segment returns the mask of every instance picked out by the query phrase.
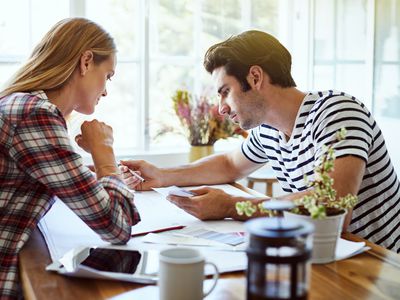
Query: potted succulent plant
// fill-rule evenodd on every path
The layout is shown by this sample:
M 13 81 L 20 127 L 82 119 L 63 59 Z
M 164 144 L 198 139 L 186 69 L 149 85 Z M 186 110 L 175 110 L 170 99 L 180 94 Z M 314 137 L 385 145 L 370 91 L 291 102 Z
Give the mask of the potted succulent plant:
M 326 263 L 334 260 L 337 240 L 339 238 L 344 219 L 348 209 L 353 207 L 357 201 L 357 197 L 353 195 L 349 194 L 343 197 L 337 197 L 336 191 L 333 187 L 333 180 L 329 174 L 334 168 L 335 155 L 333 145 L 332 144 L 323 150 L 319 165 L 317 165 L 314 171 L 314 181 L 309 181 L 306 177 L 305 179 L 310 189 L 310 193 L 294 201 L 296 207 L 290 211 L 284 211 L 284 217 L 292 219 L 305 219 L 314 224 L 315 228 L 314 237 L 312 263 Z M 249 201 L 236 203 L 236 209 L 239 215 L 245 214 L 250 217 L 257 209 L 269 215 L 274 213 L 264 208 L 264 203 L 260 203 L 257 207 Z M 337 141 L 344 140 L 346 133 L 345 127 L 337 132 Z

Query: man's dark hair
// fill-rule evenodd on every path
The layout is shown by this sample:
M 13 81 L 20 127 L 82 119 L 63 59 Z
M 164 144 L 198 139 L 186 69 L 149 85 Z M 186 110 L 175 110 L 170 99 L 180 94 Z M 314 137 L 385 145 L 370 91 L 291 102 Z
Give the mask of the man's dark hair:
M 271 84 L 275 84 L 284 87 L 294 87 L 296 85 L 291 75 L 291 56 L 287 49 L 275 38 L 271 35 L 261 31 L 251 30 L 229 38 L 222 42 L 211 46 L 207 51 L 204 58 L 204 67 L 210 73 L 221 66 L 225 67 L 226 73 L 231 76 L 233 76 L 240 82 L 243 91 L 247 91 L 251 88 L 246 78 L 251 66 L 256 65 L 260 66 L 269 76 L 271 80 Z

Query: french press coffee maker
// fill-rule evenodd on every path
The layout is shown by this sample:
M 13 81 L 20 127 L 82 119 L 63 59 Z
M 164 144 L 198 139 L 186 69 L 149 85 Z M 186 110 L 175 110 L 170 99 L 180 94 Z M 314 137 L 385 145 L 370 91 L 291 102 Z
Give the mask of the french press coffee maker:
M 246 251 L 248 259 L 247 278 L 247 300 L 272 299 L 307 299 L 308 293 L 310 260 L 312 247 L 312 233 L 314 228 L 312 224 L 305 221 L 301 221 L 287 220 L 280 217 L 273 217 L 269 218 L 258 218 L 246 222 L 246 228 L 249 234 L 249 243 Z M 293 206 L 290 201 L 278 201 L 267 201 L 264 206 L 268 209 L 278 211 L 287 209 Z

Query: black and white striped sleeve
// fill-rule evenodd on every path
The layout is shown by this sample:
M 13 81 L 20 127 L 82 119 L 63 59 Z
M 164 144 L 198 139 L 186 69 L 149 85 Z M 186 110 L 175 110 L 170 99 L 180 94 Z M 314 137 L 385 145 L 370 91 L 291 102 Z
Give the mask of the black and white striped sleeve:
M 241 147 L 242 151 L 242 152 L 246 158 L 255 163 L 259 164 L 263 164 L 267 162 L 268 162 L 268 158 L 264 150 L 264 148 L 260 140 L 260 126 L 257 127 L 252 129 L 246 140 L 243 142 Z
M 329 145 L 333 143 L 336 157 L 341 157 L 349 155 L 353 155 L 359 157 L 367 162 L 368 158 L 368 153 L 373 141 L 373 129 L 376 123 L 370 117 L 370 113 L 364 109 L 363 105 L 358 102 L 354 99 L 343 96 L 331 96 L 330 99 L 325 99 L 313 121 L 312 132 L 314 142 L 314 146 L 316 150 L 316 160 L 319 159 L 323 152 L 323 145 Z M 337 141 L 336 133 L 342 128 L 346 128 L 347 132 L 345 139 L 341 141 Z

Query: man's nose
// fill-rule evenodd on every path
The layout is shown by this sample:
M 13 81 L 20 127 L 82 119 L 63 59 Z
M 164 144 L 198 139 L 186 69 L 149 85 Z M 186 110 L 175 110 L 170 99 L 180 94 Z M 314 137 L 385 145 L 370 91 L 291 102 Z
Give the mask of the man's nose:
M 219 114 L 222 115 L 229 114 L 229 107 L 225 102 L 221 101 L 220 101 L 219 106 Z

